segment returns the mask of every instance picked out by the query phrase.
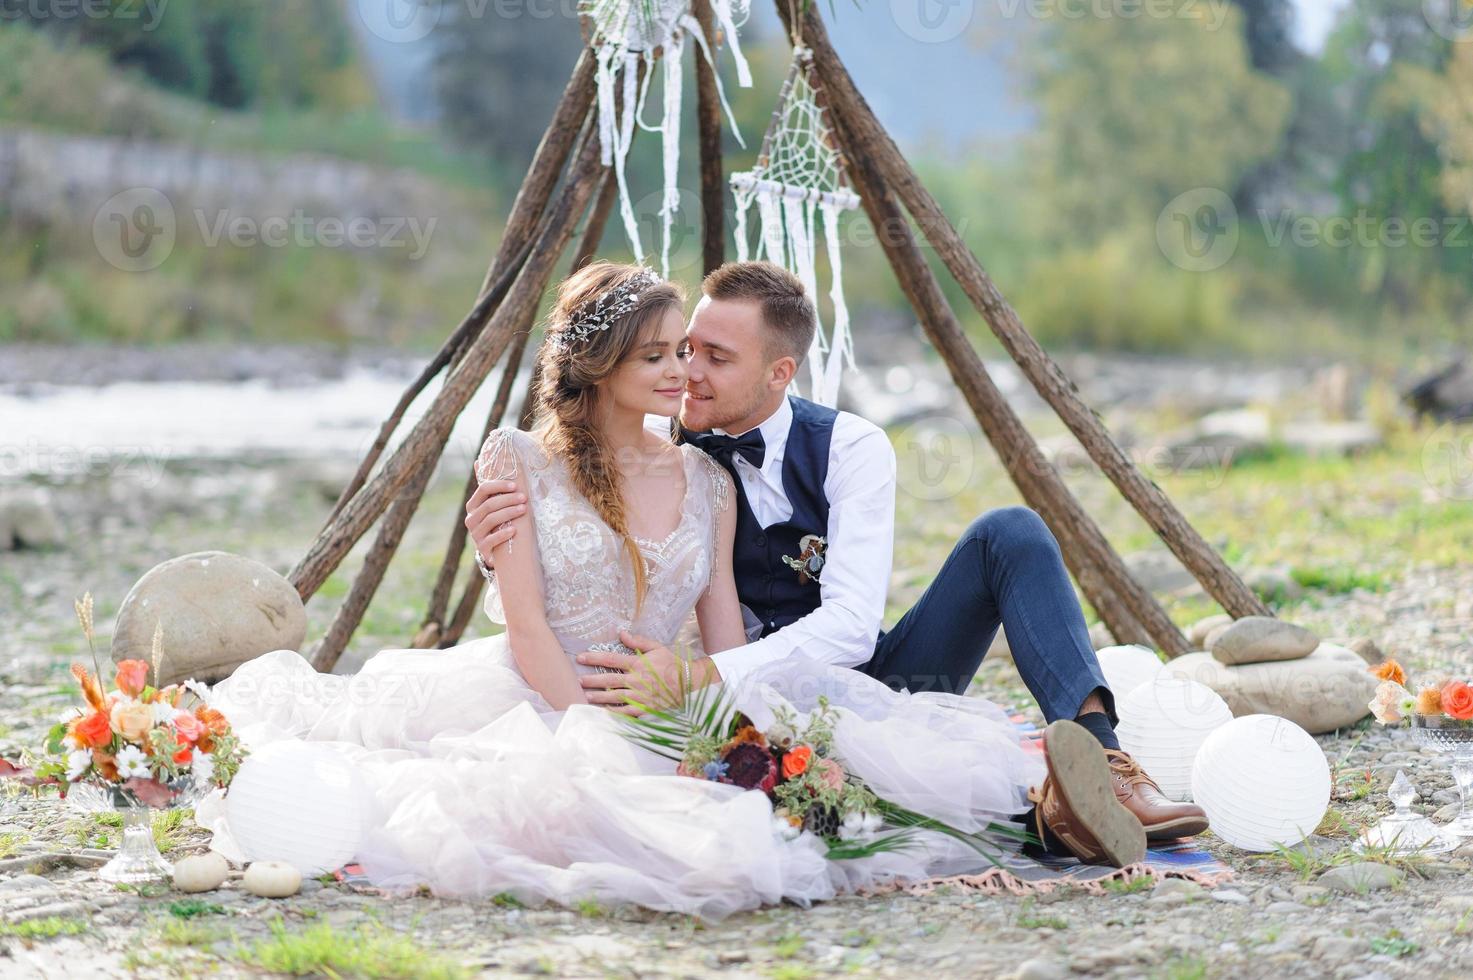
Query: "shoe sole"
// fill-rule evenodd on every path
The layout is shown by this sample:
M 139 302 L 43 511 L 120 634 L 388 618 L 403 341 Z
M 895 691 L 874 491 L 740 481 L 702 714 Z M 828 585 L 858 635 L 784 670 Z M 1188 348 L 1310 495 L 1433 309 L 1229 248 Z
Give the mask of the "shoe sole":
M 1193 817 L 1182 817 L 1174 820 L 1162 822 L 1146 828 L 1146 837 L 1148 842 L 1168 841 L 1196 836 L 1206 831 L 1210 825 L 1205 818 Z
M 1098 740 L 1086 729 L 1072 721 L 1058 720 L 1048 725 L 1044 735 L 1044 748 L 1056 787 L 1079 822 L 1096 840 L 1110 865 L 1118 868 L 1143 861 L 1146 850 L 1146 833 L 1138 818 L 1121 803 L 1115 795 L 1110 767 Z

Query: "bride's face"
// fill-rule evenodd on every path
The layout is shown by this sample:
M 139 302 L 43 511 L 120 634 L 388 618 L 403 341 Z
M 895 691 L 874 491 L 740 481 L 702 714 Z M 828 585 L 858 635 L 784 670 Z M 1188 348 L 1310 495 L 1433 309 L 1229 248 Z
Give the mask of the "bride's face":
M 634 349 L 604 382 L 604 397 L 611 406 L 618 410 L 672 417 L 679 413 L 687 379 L 686 356 L 687 345 L 684 320 L 679 308 L 672 306 L 662 316 L 653 335 Z

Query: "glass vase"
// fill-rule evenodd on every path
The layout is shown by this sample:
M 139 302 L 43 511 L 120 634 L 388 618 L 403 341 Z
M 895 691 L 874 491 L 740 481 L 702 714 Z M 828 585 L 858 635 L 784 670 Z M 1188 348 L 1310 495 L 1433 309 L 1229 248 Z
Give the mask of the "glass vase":
M 1440 828 L 1443 834 L 1460 838 L 1473 837 L 1473 810 L 1469 804 L 1469 798 L 1473 793 L 1473 727 L 1455 722 L 1428 724 L 1429 720 L 1441 722 L 1441 719 L 1430 719 L 1419 715 L 1413 718 L 1413 733 L 1418 742 L 1448 756 L 1449 765 L 1460 797 L 1459 813 L 1451 823 Z
M 101 880 L 111 883 L 137 884 L 171 879 L 173 867 L 158 851 L 152 831 L 153 809 L 145 806 L 118 806 L 123 820 L 121 841 L 116 855 L 98 871 Z

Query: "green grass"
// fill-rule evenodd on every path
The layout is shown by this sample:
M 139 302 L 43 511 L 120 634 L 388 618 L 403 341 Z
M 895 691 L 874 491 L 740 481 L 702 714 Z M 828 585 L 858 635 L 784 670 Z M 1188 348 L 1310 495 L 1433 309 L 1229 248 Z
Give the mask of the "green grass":
M 1398 930 L 1393 930 L 1384 937 L 1371 937 L 1370 943 L 1373 953 L 1387 955 L 1397 958 L 1408 956 L 1418 951 L 1419 945 L 1415 942 L 1405 937 Z
M 272 973 L 296 976 L 356 977 L 365 980 L 457 980 L 472 974 L 458 963 L 419 944 L 410 936 L 379 925 L 365 925 L 350 931 L 342 931 L 327 923 L 314 924 L 297 931 L 289 930 L 279 918 L 270 923 L 270 937 L 245 946 L 238 944 L 232 957 L 243 964 Z
M 1035 914 L 1034 910 L 1035 904 L 1031 899 L 1025 899 L 1020 906 L 1015 922 L 1019 928 L 1030 929 L 1047 928 L 1061 930 L 1069 928 L 1068 920 L 1058 916 Z
M 186 920 L 208 915 L 223 915 L 226 911 L 222 905 L 192 898 L 173 901 L 166 907 L 170 915 L 178 919 Z
M 91 927 L 89 920 L 49 916 L 15 923 L 0 922 L 0 936 L 10 936 L 24 941 L 47 940 L 61 936 L 78 935 L 89 931 Z
M 1151 891 L 1156 884 L 1150 877 L 1137 877 L 1129 880 L 1114 878 L 1106 880 L 1102 883 L 1106 891 L 1113 895 L 1124 895 L 1137 894 Z
M 23 833 L 6 833 L 0 835 L 0 859 L 9 858 L 18 853 L 20 846 L 29 841 L 31 835 Z
M 229 937 L 229 931 L 217 924 L 208 920 L 165 917 L 157 920 L 153 927 L 153 934 L 157 940 L 167 946 L 197 948 L 205 948 Z

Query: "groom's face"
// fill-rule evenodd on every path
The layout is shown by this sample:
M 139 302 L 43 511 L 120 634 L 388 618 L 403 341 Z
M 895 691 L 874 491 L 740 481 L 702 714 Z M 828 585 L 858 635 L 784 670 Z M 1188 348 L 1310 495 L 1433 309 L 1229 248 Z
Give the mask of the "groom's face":
M 692 315 L 687 331 L 689 345 L 688 378 L 680 416 L 681 425 L 698 432 L 717 428 L 728 429 L 759 414 L 773 392 L 773 365 L 769 360 L 760 304 L 752 300 L 715 300 L 703 296 Z M 786 388 L 785 382 L 776 382 L 778 391 Z

